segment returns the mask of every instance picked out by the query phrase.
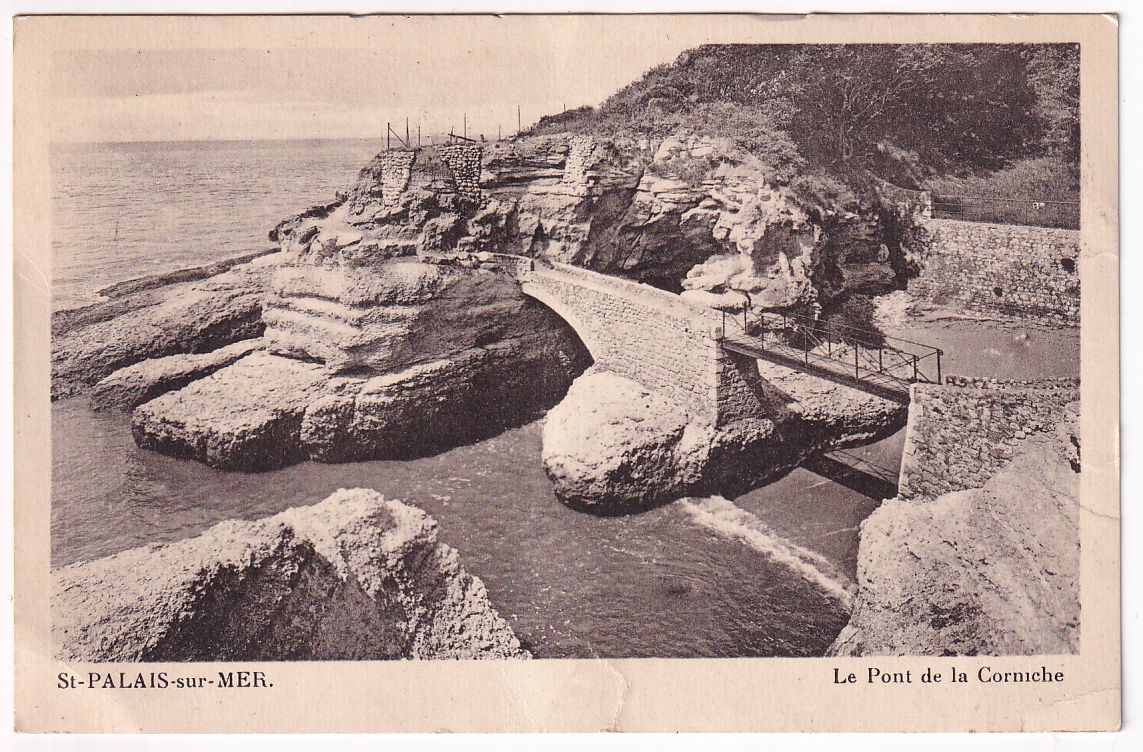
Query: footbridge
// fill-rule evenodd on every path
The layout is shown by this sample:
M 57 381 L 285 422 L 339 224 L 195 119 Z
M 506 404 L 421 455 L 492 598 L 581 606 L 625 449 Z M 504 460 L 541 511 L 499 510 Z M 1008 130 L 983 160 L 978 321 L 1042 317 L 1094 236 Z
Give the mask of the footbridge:
M 631 379 L 670 398 L 691 415 L 708 417 L 716 425 L 751 416 L 758 409 L 762 386 L 756 361 L 763 359 L 894 400 L 908 402 L 910 384 L 919 381 L 940 381 L 940 349 L 901 340 L 891 342 L 879 334 L 832 326 L 786 314 L 759 313 L 746 308 L 734 315 L 688 302 L 677 295 L 655 287 L 561 263 L 514 255 L 493 254 L 496 263 L 518 281 L 524 294 L 549 307 L 573 328 L 600 367 Z

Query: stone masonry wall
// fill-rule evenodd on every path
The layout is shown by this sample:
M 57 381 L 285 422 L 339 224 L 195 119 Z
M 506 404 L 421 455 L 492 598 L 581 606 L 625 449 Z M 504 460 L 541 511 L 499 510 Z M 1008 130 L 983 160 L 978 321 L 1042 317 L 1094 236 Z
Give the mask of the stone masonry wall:
M 634 380 L 651 389 L 661 392 L 689 414 L 715 420 L 715 406 L 717 342 L 713 338 L 705 316 L 664 291 L 560 264 L 556 270 L 538 269 L 526 276 L 523 291 L 551 308 L 569 322 L 591 352 L 597 366 Z
M 482 200 L 483 194 L 480 185 L 480 180 L 483 150 L 481 146 L 473 144 L 451 144 L 451 145 L 439 147 L 439 152 L 443 160 L 452 171 L 461 197 L 468 203 L 477 204 Z
M 1075 379 L 1032 381 L 1002 381 L 949 376 L 944 385 L 920 384 L 913 385 L 899 485 L 899 499 L 932 498 L 953 491 L 980 487 L 1012 458 L 1019 444 L 1034 433 L 1049 431 L 1059 422 L 1067 405 L 1079 401 L 1079 381 Z
M 381 153 L 382 167 L 381 181 L 382 189 L 382 200 L 383 206 L 389 207 L 397 204 L 401 194 L 405 191 L 409 183 L 416 152 L 411 150 L 405 151 L 392 150 Z
M 1071 326 L 1079 325 L 1080 280 L 1078 267 L 1079 230 L 993 224 L 929 218 L 921 220 L 931 236 L 921 275 L 909 283 L 909 292 L 918 298 L 940 305 L 953 304 L 974 311 L 1023 318 L 1045 319 Z

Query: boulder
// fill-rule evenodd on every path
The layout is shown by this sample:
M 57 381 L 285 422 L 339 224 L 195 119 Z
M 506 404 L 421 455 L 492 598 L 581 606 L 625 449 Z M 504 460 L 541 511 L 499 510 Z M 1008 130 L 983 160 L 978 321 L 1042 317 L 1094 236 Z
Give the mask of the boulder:
M 858 567 L 858 596 L 852 618 L 831 647 L 832 655 L 997 655 L 1072 654 L 1078 651 L 1080 624 L 1079 581 L 1079 448 L 1077 411 L 1069 412 L 1054 431 L 1027 439 L 1018 455 L 981 487 L 948 493 L 935 498 L 898 499 L 886 502 L 862 523 Z
M 169 356 L 146 360 L 118 370 L 98 382 L 91 391 L 91 406 L 97 410 L 131 410 L 143 403 L 168 392 L 179 389 L 220 369 L 231 364 L 262 347 L 261 338 L 240 341 L 207 353 Z
M 736 496 L 777 479 L 819 452 L 866 444 L 894 433 L 906 423 L 907 409 L 903 404 L 775 364 L 745 360 L 738 364 L 744 378 L 742 399 L 722 403 L 717 426 L 706 416 L 689 415 L 667 397 L 597 365 L 576 380 L 562 402 L 547 414 L 543 432 L 543 462 L 557 498 L 574 508 L 605 515 L 636 512 L 686 496 Z
M 616 514 L 637 511 L 687 495 L 701 477 L 713 437 L 712 427 L 681 413 L 671 401 L 622 376 L 595 367 L 575 380 L 563 401 L 548 413 L 543 430 L 543 463 L 558 498 L 569 506 L 603 514 Z
M 528 658 L 507 622 L 497 614 L 481 581 L 464 570 L 456 551 L 437 540 L 436 522 L 420 510 L 367 489 L 340 490 L 315 506 L 296 508 L 258 521 L 225 521 L 196 537 L 171 544 L 147 546 L 53 571 L 52 631 L 57 659 L 66 662 L 234 661 Z

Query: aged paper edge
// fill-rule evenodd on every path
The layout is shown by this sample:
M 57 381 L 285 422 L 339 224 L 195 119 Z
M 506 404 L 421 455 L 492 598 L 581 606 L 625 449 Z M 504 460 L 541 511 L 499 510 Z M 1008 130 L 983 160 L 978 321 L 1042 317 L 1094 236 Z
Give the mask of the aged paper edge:
M 19 730 L 111 732 L 525 731 L 995 731 L 1102 730 L 1118 728 L 1120 714 L 1118 326 L 1117 27 L 1113 16 L 1044 16 L 823 16 L 647 16 L 369 17 L 23 17 L 16 21 L 14 75 L 15 291 L 15 441 L 16 723 Z M 273 37 L 278 45 L 305 44 L 335 36 L 339 45 L 366 45 L 383 35 L 432 24 L 434 34 L 456 34 L 478 23 L 515 23 L 533 33 L 590 35 L 597 28 L 630 25 L 641 33 L 669 33 L 674 24 L 703 24 L 711 41 L 766 42 L 1080 42 L 1082 61 L 1081 351 L 1083 452 L 1081 539 L 1082 627 L 1080 656 L 956 659 L 967 671 L 985 665 L 1016 671 L 1051 664 L 1070 678 L 1062 685 L 969 686 L 965 689 L 877 686 L 854 689 L 831 685 L 832 669 L 919 670 L 948 661 L 929 657 L 850 659 L 701 659 L 545 660 L 529 662 L 418 662 L 194 664 L 205 673 L 241 668 L 265 670 L 276 686 L 270 691 L 245 693 L 222 690 L 162 694 L 158 691 L 71 693 L 55 688 L 58 670 L 84 671 L 88 666 L 59 664 L 51 658 L 48 608 L 50 487 L 49 319 L 51 273 L 49 195 L 43 100 L 52 50 L 71 47 L 192 46 L 201 39 L 220 46 L 239 46 Z M 128 672 L 176 668 L 165 664 L 114 666 Z

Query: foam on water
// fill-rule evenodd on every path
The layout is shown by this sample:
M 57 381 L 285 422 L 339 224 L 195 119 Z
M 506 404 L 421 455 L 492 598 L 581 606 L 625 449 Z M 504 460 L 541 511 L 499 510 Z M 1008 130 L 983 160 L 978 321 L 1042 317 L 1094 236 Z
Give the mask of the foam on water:
M 685 499 L 679 503 L 696 523 L 722 535 L 739 539 L 818 587 L 837 600 L 846 611 L 851 611 L 857 585 L 841 573 L 824 557 L 781 536 L 754 515 L 722 497 L 715 496 L 704 499 Z

